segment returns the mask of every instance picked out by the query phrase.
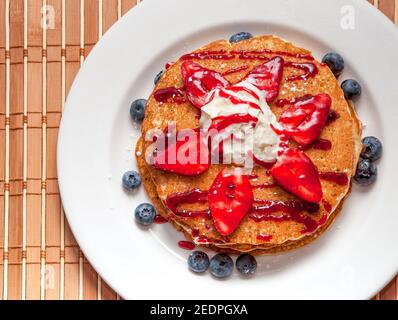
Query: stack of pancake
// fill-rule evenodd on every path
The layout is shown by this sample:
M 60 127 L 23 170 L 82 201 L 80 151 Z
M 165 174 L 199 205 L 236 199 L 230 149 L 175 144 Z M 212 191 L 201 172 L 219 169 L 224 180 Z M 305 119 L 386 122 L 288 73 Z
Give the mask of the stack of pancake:
M 344 200 L 350 192 L 351 180 L 354 175 L 361 148 L 361 125 L 351 104 L 345 100 L 343 93 L 336 78 L 327 66 L 311 58 L 311 52 L 279 38 L 267 35 L 255 37 L 238 43 L 233 43 L 223 40 L 212 42 L 194 52 L 223 52 L 225 58 L 197 55 L 190 55 L 190 59 L 204 67 L 219 72 L 232 84 L 239 82 L 255 67 L 263 63 L 265 59 L 280 56 L 287 62 L 305 63 L 309 62 L 317 67 L 318 73 L 314 76 L 295 81 L 286 81 L 290 77 L 304 74 L 299 68 L 285 68 L 278 97 L 268 105 L 278 118 L 288 106 L 279 102 L 309 95 L 328 94 L 332 100 L 332 111 L 329 123 L 323 129 L 319 139 L 328 140 L 331 144 L 330 151 L 319 148 L 307 148 L 305 152 L 315 165 L 320 173 L 323 193 L 323 200 L 317 205 L 309 205 L 278 186 L 263 188 L 254 186 L 273 184 L 273 180 L 268 169 L 262 166 L 254 166 L 252 174 L 253 195 L 257 202 L 270 204 L 273 209 L 272 219 L 257 220 L 248 214 L 233 233 L 227 237 L 221 235 L 214 226 L 211 216 L 199 215 L 192 217 L 184 217 L 172 212 L 166 203 L 168 197 L 194 190 L 208 191 L 220 169 L 234 165 L 211 164 L 210 168 L 202 174 L 194 176 L 186 176 L 157 169 L 152 166 L 147 152 L 154 142 L 143 138 L 154 129 L 163 130 L 171 123 L 175 123 L 177 130 L 199 128 L 198 109 L 187 100 L 175 102 L 171 101 L 160 103 L 154 96 L 155 92 L 163 88 L 182 88 L 184 84 L 181 72 L 181 65 L 187 58 L 182 58 L 170 66 L 157 84 L 147 103 L 145 117 L 142 126 L 142 137 L 138 142 L 136 148 L 137 163 L 147 193 L 159 214 L 170 222 L 190 240 L 200 245 L 204 245 L 218 251 L 233 253 L 250 252 L 254 254 L 276 253 L 300 247 L 314 240 L 328 228 L 342 208 Z M 206 200 L 195 203 L 180 203 L 178 210 L 206 211 L 208 207 Z M 250 51 L 254 58 L 246 59 L 237 53 L 241 51 Z M 283 209 L 286 203 L 296 206 L 293 213 L 289 212 L 289 207 Z M 296 142 L 290 141 L 289 147 L 297 147 Z M 304 208 L 298 212 L 296 208 Z M 308 229 L 308 222 L 312 227 Z

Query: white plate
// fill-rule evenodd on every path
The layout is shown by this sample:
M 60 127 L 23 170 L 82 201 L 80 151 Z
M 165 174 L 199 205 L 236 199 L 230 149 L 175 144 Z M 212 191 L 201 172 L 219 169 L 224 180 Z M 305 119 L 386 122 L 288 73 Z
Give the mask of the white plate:
M 398 33 L 393 24 L 365 1 L 359 0 L 243 0 L 146 0 L 113 26 L 95 47 L 79 73 L 70 92 L 60 131 L 58 146 L 58 171 L 62 199 L 69 223 L 84 253 L 102 277 L 122 296 L 129 299 L 205 299 L 258 299 L 299 298 L 366 299 L 377 293 L 398 272 L 398 212 L 396 204 L 398 176 L 396 162 L 397 155 L 398 95 L 396 78 L 398 74 Z M 315 56 L 320 60 L 326 52 L 337 51 L 345 57 L 347 67 L 341 79 L 352 77 L 360 80 L 364 92 L 356 106 L 361 119 L 367 124 L 363 135 L 377 135 L 384 143 L 385 151 L 379 167 L 378 182 L 369 189 L 354 188 L 341 214 L 330 230 L 316 242 L 300 250 L 287 254 L 259 258 L 259 270 L 254 278 L 245 281 L 235 273 L 229 280 L 217 281 L 209 275 L 197 276 L 187 271 L 186 260 L 189 252 L 178 248 L 177 241 L 184 237 L 167 225 L 156 225 L 147 230 L 142 230 L 134 223 L 133 210 L 138 204 L 148 200 L 142 188 L 137 194 L 129 195 L 121 188 L 121 177 L 124 172 L 135 167 L 133 151 L 140 130 L 133 127 L 129 117 L 129 104 L 134 99 L 148 96 L 153 88 L 153 78 L 166 62 L 176 60 L 179 56 L 213 40 L 226 37 L 243 30 L 258 34 L 275 34 L 314 51 Z M 349 30 L 341 28 L 342 17 L 353 10 L 355 17 L 355 29 Z

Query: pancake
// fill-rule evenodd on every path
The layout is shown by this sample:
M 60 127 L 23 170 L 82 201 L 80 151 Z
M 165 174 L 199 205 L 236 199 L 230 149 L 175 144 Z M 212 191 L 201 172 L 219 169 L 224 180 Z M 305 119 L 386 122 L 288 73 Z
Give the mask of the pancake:
M 197 50 L 188 57 L 204 67 L 222 73 L 232 84 L 239 82 L 254 68 L 270 58 L 280 55 L 287 63 L 312 64 L 319 70 L 315 76 L 302 79 L 303 69 L 297 68 L 285 68 L 283 74 L 278 97 L 269 104 L 272 111 L 278 119 L 287 107 L 280 102 L 307 95 L 328 94 L 332 100 L 332 109 L 337 118 L 322 129 L 320 138 L 331 143 L 331 150 L 312 148 L 304 151 L 321 173 L 323 199 L 317 210 L 309 212 L 303 211 L 299 213 L 300 219 L 286 219 L 286 212 L 276 210 L 274 216 L 278 218 L 258 221 L 248 214 L 232 234 L 227 237 L 223 236 L 217 231 L 211 218 L 204 216 L 186 218 L 173 213 L 166 205 L 167 198 L 173 195 L 187 192 L 197 189 L 205 191 L 209 189 L 215 178 L 222 168 L 234 165 L 212 164 L 206 172 L 196 176 L 185 176 L 156 169 L 148 163 L 152 149 L 153 142 L 145 138 L 154 129 L 164 130 L 169 123 L 176 123 L 176 130 L 193 129 L 199 127 L 198 109 L 188 102 L 180 101 L 167 101 L 160 103 L 154 96 L 157 91 L 164 88 L 183 88 L 181 66 L 188 56 L 183 57 L 168 68 L 156 86 L 147 103 L 142 129 L 142 138 L 137 145 L 137 161 L 146 191 L 154 204 L 158 213 L 166 218 L 190 240 L 198 244 L 207 246 L 219 251 L 232 253 L 249 252 L 256 254 L 278 253 L 300 247 L 319 237 L 331 224 L 341 209 L 344 201 L 350 191 L 351 179 L 355 171 L 361 147 L 361 124 L 355 113 L 353 106 L 346 101 L 338 82 L 328 67 L 313 59 L 310 52 L 274 36 L 261 36 L 233 44 L 224 40 L 216 41 Z M 270 188 L 252 188 L 256 200 L 276 203 L 302 203 L 298 198 L 278 186 Z M 271 184 L 273 180 L 268 169 L 261 166 L 254 166 L 251 183 L 255 186 Z M 191 204 L 180 204 L 179 209 L 200 211 L 209 209 L 207 203 L 195 203 Z M 250 51 L 251 59 L 246 59 L 236 53 L 241 50 Z M 346 176 L 346 183 L 341 183 L 336 177 Z M 298 146 L 295 142 L 289 141 L 289 148 Z M 293 77 L 297 77 L 297 81 L 287 81 Z

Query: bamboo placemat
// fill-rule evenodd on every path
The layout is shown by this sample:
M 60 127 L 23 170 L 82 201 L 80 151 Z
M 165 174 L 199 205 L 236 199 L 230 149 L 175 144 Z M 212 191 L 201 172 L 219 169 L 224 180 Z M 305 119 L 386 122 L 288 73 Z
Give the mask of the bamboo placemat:
M 0 190 L 0 299 L 119 299 L 118 295 L 103 281 L 85 259 L 70 230 L 63 211 L 57 183 L 56 162 L 56 147 L 59 124 L 66 96 L 76 74 L 87 55 L 103 33 L 127 11 L 141 0 L 0 0 Z M 391 19 L 398 23 L 398 0 L 376 0 L 370 1 Z M 398 299 L 398 278 L 395 278 L 375 299 Z M 42 28 L 43 23 L 48 28 Z

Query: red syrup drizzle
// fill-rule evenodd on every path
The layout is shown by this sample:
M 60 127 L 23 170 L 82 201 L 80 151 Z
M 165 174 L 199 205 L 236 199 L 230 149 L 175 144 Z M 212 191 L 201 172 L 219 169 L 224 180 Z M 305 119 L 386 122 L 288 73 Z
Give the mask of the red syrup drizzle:
M 309 213 L 314 213 L 319 211 L 319 206 L 318 204 L 295 201 L 279 201 L 259 200 L 255 200 L 255 203 L 262 204 L 259 206 L 255 206 L 249 214 L 248 217 L 257 222 L 266 221 L 273 221 L 277 222 L 290 221 L 294 221 L 304 225 L 304 229 L 300 232 L 304 233 L 312 233 L 320 226 L 325 223 L 327 216 L 322 218 L 318 221 L 307 215 L 303 215 L 302 212 L 305 211 Z M 275 212 L 281 212 L 286 213 L 283 215 L 274 215 Z
M 335 183 L 339 185 L 345 186 L 348 185 L 349 181 L 348 175 L 344 173 L 332 172 L 320 172 L 319 175 L 321 179 Z
M 301 102 L 306 101 L 313 98 L 315 96 L 308 94 L 300 97 L 296 97 L 290 100 L 288 99 L 281 99 L 276 101 L 276 106 L 281 108 L 287 105 L 292 105 L 298 102 Z
M 272 235 L 264 234 L 260 234 L 256 236 L 257 240 L 264 242 L 268 242 L 272 239 Z
M 165 64 L 165 68 L 166 70 L 170 68 L 174 63 L 175 62 L 169 62 Z
M 210 127 L 209 128 L 209 132 L 214 129 L 218 132 L 222 131 L 223 130 L 231 125 L 241 123 L 253 123 L 254 126 L 257 123 L 258 119 L 248 114 L 240 115 L 242 114 L 231 114 L 233 115 L 225 116 L 219 116 L 213 119 L 212 118 L 212 123 Z
M 296 58 L 313 61 L 314 57 L 308 54 L 304 54 L 294 53 L 282 51 L 275 51 L 268 49 L 264 49 L 262 50 L 234 50 L 229 53 L 231 54 L 238 55 L 239 60 L 240 59 L 257 60 L 267 60 L 270 58 L 266 56 L 264 56 L 264 54 L 271 55 L 269 54 Z
M 179 247 L 186 250 L 193 250 L 195 248 L 195 244 L 189 241 L 179 241 L 178 244 Z
M 304 151 L 306 151 L 312 149 L 328 151 L 329 150 L 332 148 L 332 143 L 330 140 L 324 139 L 318 139 L 306 146 L 300 146 L 299 148 Z
M 181 104 L 186 102 L 186 99 L 184 93 L 184 88 L 167 87 L 169 88 L 164 88 L 156 90 L 154 93 L 154 97 L 157 102 L 164 103 L 168 102 L 171 103 Z
M 235 58 L 234 54 L 230 54 L 225 50 L 208 50 L 210 51 L 205 51 L 199 52 L 189 53 L 182 56 L 181 59 L 184 60 L 198 59 L 203 60 L 230 60 Z
M 263 183 L 265 184 L 252 185 L 252 189 L 269 189 L 277 187 L 278 186 L 274 183 Z
M 228 88 L 228 91 L 237 92 L 239 92 L 244 91 L 252 96 L 256 99 L 258 100 L 260 99 L 258 95 L 252 90 L 246 87 L 242 86 L 236 86 Z M 257 109 L 257 104 L 256 107 Z
M 302 213 L 313 214 L 319 212 L 320 207 L 319 204 L 293 200 L 294 201 L 275 201 L 255 199 L 254 202 L 255 204 L 247 216 L 256 222 L 267 221 L 283 222 L 284 221 L 293 221 L 305 225 L 302 234 L 314 232 L 319 227 L 325 224 L 327 220 L 328 214 L 324 214 L 318 222 L 310 216 Z M 207 197 L 208 191 L 202 191 L 198 189 L 182 193 L 177 193 L 167 196 L 166 203 L 168 209 L 178 216 L 188 218 L 202 217 L 207 219 L 211 218 L 210 210 L 195 211 L 185 210 L 187 209 L 178 210 L 178 205 L 186 203 L 203 203 L 207 202 Z M 197 243 L 210 243 L 210 240 L 204 236 L 199 234 L 199 230 L 193 229 L 191 234 Z M 332 209 L 330 204 L 323 199 L 322 203 L 326 211 L 330 213 Z M 278 212 L 282 212 L 284 215 L 274 215 Z M 268 188 L 272 186 L 268 184 L 263 187 Z M 255 179 L 258 177 L 254 175 L 250 178 Z
M 244 65 L 242 66 L 233 68 L 222 73 L 223 76 L 225 76 L 236 73 L 246 70 L 250 67 L 246 65 Z
M 181 57 L 182 60 L 190 60 L 192 59 L 207 60 L 211 59 L 216 60 L 230 60 L 236 58 L 240 59 L 255 60 L 268 60 L 270 59 L 269 55 L 283 56 L 297 58 L 305 60 L 313 61 L 314 59 L 313 55 L 306 54 L 294 53 L 282 51 L 275 51 L 267 49 L 261 50 L 234 50 L 229 52 L 225 50 L 212 50 L 197 52 L 190 53 L 186 54 Z
M 322 203 L 325 210 L 329 213 L 331 213 L 332 209 L 332 207 L 330 203 L 325 200 L 322 200 Z
M 211 243 L 211 240 L 206 237 L 202 235 L 200 235 L 199 230 L 195 229 L 194 228 L 191 232 L 191 236 L 194 238 L 195 242 L 202 244 Z M 217 242 L 216 240 L 215 242 Z
M 225 91 L 224 90 L 220 90 L 219 92 L 219 96 L 226 99 L 230 100 L 234 105 L 242 104 L 246 104 L 256 109 L 260 109 L 261 111 L 261 107 L 258 104 L 254 103 L 254 102 L 241 100 L 241 99 L 235 96 L 229 94 Z M 236 91 L 234 90 L 242 91 L 237 89 L 233 89 L 230 91 Z M 249 93 L 252 91 L 250 90 L 244 90 Z
M 178 209 L 179 204 L 183 204 L 206 203 L 207 199 L 208 191 L 202 191 L 198 189 L 196 189 L 187 192 L 177 193 L 168 196 L 166 200 L 166 204 L 169 210 L 178 216 L 188 218 L 193 218 L 200 217 L 209 218 L 211 217 L 209 209 L 203 210 L 195 211 L 184 209 Z
M 168 220 L 160 215 L 156 215 L 154 221 L 154 223 L 159 224 L 163 224 L 168 222 Z
M 340 115 L 337 113 L 338 112 L 332 109 L 331 111 L 330 109 L 329 115 L 327 120 L 326 125 L 329 125 L 334 122 L 339 118 L 340 118 Z
M 259 178 L 260 177 L 256 174 L 249 174 L 251 175 L 247 175 L 247 178 L 250 180 L 255 180 Z
M 286 62 L 285 63 L 285 67 L 288 67 L 298 69 L 304 71 L 304 73 L 303 74 L 291 76 L 286 79 L 288 82 L 300 80 L 307 80 L 310 78 L 314 77 L 318 74 L 319 70 L 317 66 L 313 63 L 310 62 L 306 63 Z

